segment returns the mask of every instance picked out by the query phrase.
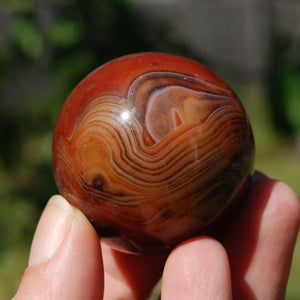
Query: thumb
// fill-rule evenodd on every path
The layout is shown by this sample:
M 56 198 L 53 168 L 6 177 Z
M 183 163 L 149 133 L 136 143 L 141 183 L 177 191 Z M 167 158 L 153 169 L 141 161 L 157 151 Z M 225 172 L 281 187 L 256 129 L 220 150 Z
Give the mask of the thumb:
M 101 299 L 103 296 L 104 277 L 100 243 L 97 235 L 92 226 L 81 212 L 77 209 L 70 206 L 66 200 L 60 196 L 53 196 L 49 201 L 41 217 L 34 236 L 31 248 L 28 267 L 25 271 L 18 290 L 13 300 L 24 299 Z

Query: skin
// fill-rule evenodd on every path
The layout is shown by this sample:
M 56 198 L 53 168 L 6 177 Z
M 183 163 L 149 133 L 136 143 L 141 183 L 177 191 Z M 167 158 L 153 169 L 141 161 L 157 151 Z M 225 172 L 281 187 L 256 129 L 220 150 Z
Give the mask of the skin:
M 299 200 L 291 188 L 284 183 L 269 179 L 259 173 L 255 173 L 251 190 L 242 209 L 226 230 L 222 243 L 208 236 L 198 236 L 179 245 L 166 257 L 151 257 L 121 253 L 101 244 L 95 231 L 83 214 L 75 208 L 70 206 L 61 196 L 55 196 L 50 199 L 40 219 L 32 244 L 28 267 L 25 271 L 14 299 L 146 299 L 158 279 L 162 276 L 161 299 L 199 299 L 199 294 L 201 299 L 265 299 L 284 299 L 291 261 L 300 224 L 300 207 Z

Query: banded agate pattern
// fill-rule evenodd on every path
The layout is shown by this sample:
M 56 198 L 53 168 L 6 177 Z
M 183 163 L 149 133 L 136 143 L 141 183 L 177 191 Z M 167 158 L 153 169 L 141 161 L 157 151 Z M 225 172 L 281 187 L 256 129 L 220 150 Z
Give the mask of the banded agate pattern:
M 56 126 L 53 143 L 53 164 L 56 181 L 60 192 L 67 200 L 85 213 L 103 240 L 119 250 L 154 255 L 167 252 L 180 242 L 209 230 L 238 201 L 250 180 L 253 164 L 254 143 L 251 128 L 245 112 L 240 102 L 231 89 L 210 71 L 194 61 L 191 69 L 181 64 L 172 69 L 164 67 L 163 62 L 166 57 L 178 63 L 178 58 L 182 63 L 182 58 L 170 55 L 145 53 L 121 58 L 119 71 L 124 72 L 126 88 L 120 84 L 106 81 L 105 73 L 118 71 L 114 60 L 110 71 L 110 62 L 84 79 L 69 97 L 60 115 Z M 209 80 L 204 72 L 208 73 L 214 80 Z M 146 56 L 144 67 L 140 62 Z M 97 86 L 97 92 L 88 93 Z M 134 68 L 136 60 L 138 71 Z M 126 58 L 131 62 L 126 65 Z

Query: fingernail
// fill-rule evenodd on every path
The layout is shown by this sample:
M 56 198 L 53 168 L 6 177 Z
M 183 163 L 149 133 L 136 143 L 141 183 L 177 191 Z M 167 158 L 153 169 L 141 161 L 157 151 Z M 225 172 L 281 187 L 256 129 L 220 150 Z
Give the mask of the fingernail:
M 59 247 L 64 239 L 70 227 L 72 220 L 74 216 L 74 211 L 70 204 L 62 197 L 57 195 L 51 198 L 48 203 L 43 212 L 37 227 L 33 240 L 30 252 L 28 267 L 51 258 L 55 252 Z

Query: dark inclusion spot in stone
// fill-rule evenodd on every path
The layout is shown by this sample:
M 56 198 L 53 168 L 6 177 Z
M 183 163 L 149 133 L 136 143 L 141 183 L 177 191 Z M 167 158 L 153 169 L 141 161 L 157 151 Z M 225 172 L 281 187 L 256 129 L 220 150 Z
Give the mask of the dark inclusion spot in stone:
M 102 176 L 100 175 L 98 175 L 98 176 L 94 178 L 92 184 L 93 182 L 93 187 L 98 190 L 103 190 L 104 185 L 104 181 Z
M 90 222 L 92 223 L 95 229 L 100 237 L 115 237 L 120 235 L 120 233 L 115 229 L 114 229 L 112 225 L 108 225 L 103 222 L 99 222 L 101 221 L 95 219 L 91 217 L 89 217 Z

